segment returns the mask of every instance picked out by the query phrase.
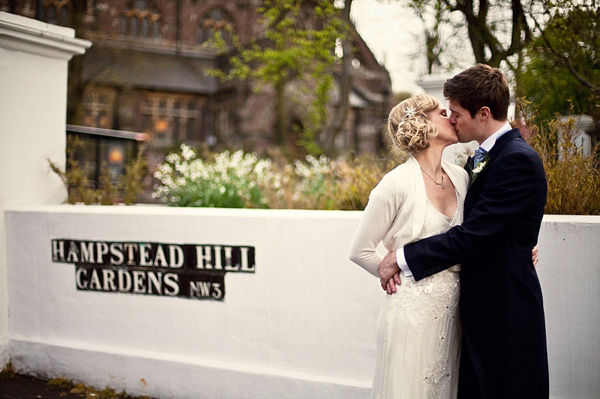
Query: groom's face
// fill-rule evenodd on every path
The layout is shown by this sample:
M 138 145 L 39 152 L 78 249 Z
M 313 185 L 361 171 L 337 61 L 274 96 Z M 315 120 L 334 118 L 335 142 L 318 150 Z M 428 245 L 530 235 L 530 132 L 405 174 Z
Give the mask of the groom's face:
M 451 112 L 450 116 L 450 120 L 459 138 L 459 142 L 466 143 L 477 139 L 478 133 L 477 119 L 471 117 L 471 114 L 456 101 L 451 99 L 449 102 L 449 108 Z

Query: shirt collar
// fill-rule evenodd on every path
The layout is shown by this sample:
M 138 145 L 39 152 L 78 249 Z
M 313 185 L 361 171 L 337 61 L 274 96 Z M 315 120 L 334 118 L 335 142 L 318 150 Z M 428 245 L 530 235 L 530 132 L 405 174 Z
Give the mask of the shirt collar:
M 488 152 L 491 150 L 498 138 L 507 132 L 513 129 L 507 121 L 503 126 L 489 137 L 479 146 Z

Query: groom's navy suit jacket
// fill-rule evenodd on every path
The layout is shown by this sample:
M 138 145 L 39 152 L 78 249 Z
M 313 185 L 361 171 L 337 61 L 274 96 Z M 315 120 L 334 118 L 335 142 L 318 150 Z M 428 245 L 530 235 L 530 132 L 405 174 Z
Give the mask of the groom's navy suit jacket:
M 458 263 L 462 263 L 460 311 L 463 328 L 463 342 L 459 383 L 459 399 L 483 398 L 506 399 L 545 399 L 549 398 L 547 355 L 544 314 L 541 288 L 532 260 L 531 251 L 536 244 L 546 202 L 547 186 L 543 165 L 538 155 L 522 138 L 517 128 L 500 136 L 487 156 L 487 163 L 481 172 L 473 179 L 464 202 L 464 222 L 445 233 L 407 245 L 404 250 L 407 263 L 417 281 Z

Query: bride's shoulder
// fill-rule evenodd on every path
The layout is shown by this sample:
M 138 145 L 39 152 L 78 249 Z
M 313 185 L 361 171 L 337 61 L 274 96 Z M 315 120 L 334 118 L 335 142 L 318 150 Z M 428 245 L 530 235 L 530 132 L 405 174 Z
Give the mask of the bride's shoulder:
M 410 183 L 412 180 L 415 172 L 413 166 L 409 161 L 397 166 L 386 174 L 376 186 L 372 193 L 399 194 L 406 193 L 410 188 Z

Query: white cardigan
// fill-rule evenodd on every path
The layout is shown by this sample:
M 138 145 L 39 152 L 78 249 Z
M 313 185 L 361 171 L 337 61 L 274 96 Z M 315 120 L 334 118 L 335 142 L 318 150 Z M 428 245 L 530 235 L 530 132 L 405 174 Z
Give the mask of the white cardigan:
M 405 164 L 400 165 L 385 175 L 376 187 L 371 191 L 369 199 L 351 245 L 350 259 L 373 275 L 379 278 L 378 265 L 384 257 L 375 251 L 381 241 L 388 251 L 392 251 L 404 246 L 409 243 L 416 240 L 423 228 L 425 215 L 426 199 L 425 183 L 417 160 L 411 156 Z M 459 194 L 464 200 L 468 186 L 469 179 L 466 171 L 462 168 L 442 160 L 442 167 L 454 185 Z

